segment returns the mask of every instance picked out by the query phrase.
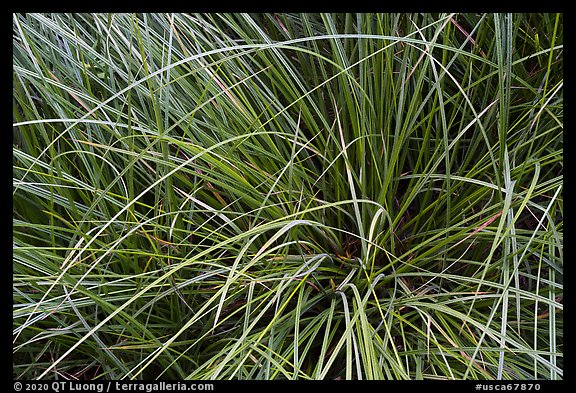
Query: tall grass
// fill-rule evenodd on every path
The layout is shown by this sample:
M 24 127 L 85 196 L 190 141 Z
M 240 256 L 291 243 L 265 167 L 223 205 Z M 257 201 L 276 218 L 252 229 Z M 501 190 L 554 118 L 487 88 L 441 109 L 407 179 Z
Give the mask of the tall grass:
M 14 14 L 13 23 L 13 378 L 93 379 L 563 379 L 563 195 L 563 27 L 561 14 Z

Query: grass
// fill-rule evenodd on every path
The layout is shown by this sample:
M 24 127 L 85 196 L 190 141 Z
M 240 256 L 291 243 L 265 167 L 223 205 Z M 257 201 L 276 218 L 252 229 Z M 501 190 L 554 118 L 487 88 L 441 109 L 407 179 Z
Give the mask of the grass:
M 23 379 L 563 379 L 563 17 L 557 14 L 13 14 L 13 378 Z

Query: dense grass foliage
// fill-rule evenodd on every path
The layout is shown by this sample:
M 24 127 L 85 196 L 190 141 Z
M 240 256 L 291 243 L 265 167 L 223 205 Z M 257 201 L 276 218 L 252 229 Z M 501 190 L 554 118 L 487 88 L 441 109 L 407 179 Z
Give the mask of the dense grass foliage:
M 563 379 L 563 195 L 563 15 L 551 14 L 71 14 L 14 14 L 13 23 L 13 378 L 87 379 Z

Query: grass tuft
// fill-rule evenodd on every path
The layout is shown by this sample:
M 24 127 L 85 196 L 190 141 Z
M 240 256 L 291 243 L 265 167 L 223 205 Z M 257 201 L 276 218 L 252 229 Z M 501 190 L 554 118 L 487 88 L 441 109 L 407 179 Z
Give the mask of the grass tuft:
M 563 379 L 563 17 L 559 14 L 41 14 L 13 14 L 13 378 L 26 379 Z

